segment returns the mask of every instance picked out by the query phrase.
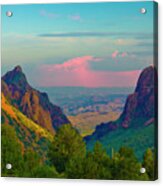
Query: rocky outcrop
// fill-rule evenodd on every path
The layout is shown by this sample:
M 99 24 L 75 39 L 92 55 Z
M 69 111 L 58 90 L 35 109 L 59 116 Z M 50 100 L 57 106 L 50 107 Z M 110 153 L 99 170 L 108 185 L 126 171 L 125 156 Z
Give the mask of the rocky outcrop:
M 47 94 L 46 93 L 42 93 L 37 90 L 36 90 L 29 85 L 27 81 L 26 77 L 22 70 L 20 66 L 16 66 L 13 70 L 6 73 L 2 78 L 2 91 L 5 97 L 9 100 L 10 104 L 11 104 L 18 109 L 25 115 L 32 120 L 52 133 L 57 129 L 64 124 L 69 124 L 70 122 L 69 121 L 62 111 L 61 108 L 55 105 L 50 102 Z
M 157 105 L 156 94 L 157 96 L 157 76 L 156 69 L 152 66 L 149 67 L 143 70 L 138 80 L 138 82 L 134 93 L 128 96 L 124 109 L 124 110 L 120 117 L 121 125 L 122 127 L 127 128 L 131 125 L 132 121 L 138 118 L 145 120 L 143 121 L 145 122 L 151 119 L 151 118 L 155 118 L 155 112 Z

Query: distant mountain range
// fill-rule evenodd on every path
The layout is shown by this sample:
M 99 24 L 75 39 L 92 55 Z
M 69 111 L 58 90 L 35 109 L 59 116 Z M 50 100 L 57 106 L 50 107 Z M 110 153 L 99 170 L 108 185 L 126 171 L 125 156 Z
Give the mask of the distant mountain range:
M 47 94 L 46 93 L 42 93 L 35 89 L 31 87 L 28 83 L 25 75 L 22 70 L 20 66 L 16 66 L 13 70 L 8 72 L 3 76 L 1 80 L 2 84 L 2 92 L 3 94 L 11 105 L 12 105 L 21 112 L 34 122 L 36 123 L 47 130 L 51 133 L 54 134 L 54 133 L 56 129 L 64 124 L 66 124 L 70 123 L 66 116 L 62 112 L 61 108 L 55 105 L 50 102 Z
M 91 149 L 96 141 L 100 141 L 107 149 L 109 145 L 116 149 L 117 149 L 121 146 L 130 146 L 135 148 L 135 152 L 137 152 L 138 156 L 142 156 L 144 150 L 149 147 L 154 148 L 155 134 L 155 129 L 157 122 L 157 73 L 154 67 L 151 66 L 143 70 L 138 80 L 136 88 L 133 94 L 130 94 L 127 99 L 124 109 L 118 120 L 111 122 L 101 124 L 97 126 L 95 131 L 92 135 L 85 137 L 86 142 L 89 149 Z

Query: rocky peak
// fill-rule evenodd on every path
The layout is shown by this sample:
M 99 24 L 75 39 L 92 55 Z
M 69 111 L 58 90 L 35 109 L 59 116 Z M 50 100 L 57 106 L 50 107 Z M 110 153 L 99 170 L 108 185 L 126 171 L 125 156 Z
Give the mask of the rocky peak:
M 15 67 L 13 71 L 18 72 L 22 72 L 22 70 L 21 65 L 20 67 L 19 65 Z
M 30 89 L 30 87 L 27 81 L 25 74 L 23 72 L 21 67 L 20 66 L 16 66 L 14 69 L 6 73 L 2 78 L 2 79 L 7 85 L 11 87 L 14 86 L 14 88 L 18 89 L 19 90 L 26 91 L 29 87 Z
M 61 126 L 65 124 L 69 124 L 70 122 L 69 121 L 62 111 L 61 108 L 51 103 L 46 93 L 39 92 L 39 91 L 31 87 L 28 83 L 25 75 L 22 70 L 21 66 L 16 66 L 13 70 L 6 73 L 2 78 L 2 91 L 5 96 L 9 99 L 11 103 L 25 115 L 36 123 L 45 128 L 52 133 L 56 130 Z
M 120 118 L 121 124 L 122 127 L 127 128 L 137 119 L 141 120 L 145 122 L 150 119 L 155 117 L 155 113 L 156 107 L 155 109 L 156 104 L 157 86 L 157 74 L 156 69 L 152 66 L 145 68 L 140 75 L 139 79 L 138 80 L 136 88 L 134 93 L 128 96 L 124 109 L 123 113 L 122 113 Z M 135 125 L 139 125 L 138 123 L 136 124 L 135 122 Z
M 154 88 L 155 80 L 155 73 L 156 75 L 155 70 L 155 68 L 153 66 L 149 66 L 151 67 L 148 67 L 141 72 L 143 73 L 141 73 L 139 78 L 138 81 L 135 91 L 136 92 L 141 92 L 141 90 L 145 89 L 149 89 Z

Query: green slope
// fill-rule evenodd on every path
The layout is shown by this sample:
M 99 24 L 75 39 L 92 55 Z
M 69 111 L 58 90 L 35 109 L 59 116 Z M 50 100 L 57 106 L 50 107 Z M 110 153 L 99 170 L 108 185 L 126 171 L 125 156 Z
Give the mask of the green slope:
M 124 146 L 133 148 L 136 155 L 139 160 L 141 160 L 146 149 L 149 148 L 154 148 L 154 140 L 155 136 L 154 129 L 154 124 L 152 124 L 150 125 L 145 127 L 133 128 L 125 129 L 121 128 L 106 135 L 99 139 L 98 140 L 99 142 L 103 144 L 110 156 L 114 148 L 115 152 L 116 151 L 120 149 L 120 147 Z M 95 144 L 97 140 L 96 137 L 93 137 L 87 144 L 87 148 L 88 150 L 92 150 L 94 145 Z

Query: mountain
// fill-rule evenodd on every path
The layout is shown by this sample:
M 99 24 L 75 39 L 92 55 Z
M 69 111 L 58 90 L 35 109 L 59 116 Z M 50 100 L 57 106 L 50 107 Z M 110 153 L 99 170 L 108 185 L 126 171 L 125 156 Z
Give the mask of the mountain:
M 28 82 L 25 75 L 22 70 L 21 66 L 16 66 L 13 70 L 8 72 L 1 78 L 2 86 L 2 92 L 11 105 L 13 106 L 34 122 L 46 129 L 51 133 L 54 134 L 54 133 L 56 129 L 64 124 L 66 124 L 70 123 L 69 121 L 62 111 L 61 108 L 55 105 L 50 102 L 47 94 L 45 93 L 40 92 L 37 90 L 31 87 Z
M 136 88 L 134 93 L 128 96 L 126 104 L 123 112 L 120 118 L 121 123 L 122 127 L 127 128 L 129 127 L 132 122 L 135 118 L 141 118 L 144 120 L 144 124 L 154 121 L 155 117 L 155 110 L 156 102 L 155 95 L 157 94 L 157 90 L 154 85 L 155 85 L 157 76 L 156 73 L 156 69 L 153 67 L 151 66 L 145 69 L 144 69 L 139 78 L 137 84 Z
M 123 112 L 117 120 L 112 122 L 103 123 L 97 126 L 95 131 L 92 135 L 85 137 L 88 149 L 92 148 L 96 141 L 100 141 L 108 149 L 108 145 L 116 149 L 117 149 L 121 146 L 129 146 L 133 147 L 135 151 L 140 158 L 143 153 L 145 149 L 149 147 L 154 148 L 155 129 L 156 125 L 157 111 L 157 74 L 156 69 L 152 66 L 151 66 L 144 69 L 140 75 L 134 93 L 128 96 Z

